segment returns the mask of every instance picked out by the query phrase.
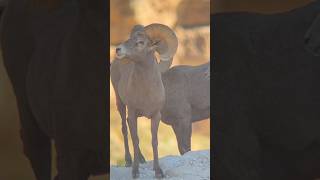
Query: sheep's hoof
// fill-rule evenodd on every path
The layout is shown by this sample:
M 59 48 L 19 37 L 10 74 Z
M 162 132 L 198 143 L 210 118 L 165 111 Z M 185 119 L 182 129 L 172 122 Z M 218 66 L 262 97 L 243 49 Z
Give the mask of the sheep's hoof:
M 126 162 L 125 167 L 131 167 L 132 163 L 130 162 Z
M 131 160 L 126 160 L 125 168 L 126 167 L 131 167 L 132 165 L 132 160 L 130 159 Z
M 133 168 L 132 173 L 132 178 L 135 179 L 139 178 L 139 170 L 138 169 L 134 170 Z
M 161 179 L 165 177 L 163 172 L 162 169 L 158 168 L 159 169 L 155 170 L 155 176 L 157 179 Z

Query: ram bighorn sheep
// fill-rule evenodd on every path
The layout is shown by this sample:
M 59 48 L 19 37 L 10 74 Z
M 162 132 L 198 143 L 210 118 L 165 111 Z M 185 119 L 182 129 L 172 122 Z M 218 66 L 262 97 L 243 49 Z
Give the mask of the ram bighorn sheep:
M 137 118 L 143 116 L 151 119 L 152 145 L 153 149 L 155 177 L 160 178 L 164 177 L 158 161 L 158 144 L 157 135 L 159 123 L 161 119 L 161 110 L 165 102 L 165 90 L 162 81 L 161 73 L 167 70 L 177 49 L 178 41 L 174 32 L 167 26 L 160 24 L 151 24 L 145 27 L 141 25 L 134 26 L 128 40 L 121 44 L 116 49 L 116 58 L 111 65 L 111 80 L 115 91 L 117 107 L 120 113 L 122 121 L 122 132 L 124 136 L 125 145 L 125 151 L 126 163 L 131 160 L 127 141 L 126 116 L 126 106 L 128 110 L 128 116 L 127 120 L 134 147 L 134 158 L 132 168 L 132 174 L 133 178 L 139 177 L 139 161 L 143 161 L 139 148 L 139 142 L 137 128 Z M 160 56 L 160 62 L 158 65 L 155 52 L 158 52 Z
M 253 13 L 219 13 L 211 16 L 211 22 L 214 28 L 214 38 L 213 49 L 215 62 L 214 66 L 213 107 L 215 115 L 213 135 L 214 149 L 214 166 L 213 179 L 248 180 L 286 180 L 290 179 L 303 180 L 312 180 L 320 177 L 320 113 L 319 109 L 320 103 L 320 57 L 315 55 L 319 52 L 319 25 L 320 1 L 314 1 L 306 6 L 285 12 L 270 15 Z

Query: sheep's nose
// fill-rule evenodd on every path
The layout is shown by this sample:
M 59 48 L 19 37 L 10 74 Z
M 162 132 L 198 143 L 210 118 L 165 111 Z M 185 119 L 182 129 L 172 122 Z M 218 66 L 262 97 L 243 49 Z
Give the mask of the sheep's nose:
M 116 53 L 119 53 L 121 50 L 122 49 L 118 47 L 117 49 L 116 47 Z

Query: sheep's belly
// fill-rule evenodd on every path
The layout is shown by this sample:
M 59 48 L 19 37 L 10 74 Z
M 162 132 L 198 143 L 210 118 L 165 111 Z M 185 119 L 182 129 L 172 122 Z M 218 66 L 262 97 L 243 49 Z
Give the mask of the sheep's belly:
M 135 109 L 137 116 L 141 117 L 142 116 L 146 116 L 144 117 L 150 118 L 156 113 L 160 111 L 164 104 L 165 100 L 165 98 L 164 89 L 156 90 L 152 89 L 149 91 L 143 91 L 139 89 L 138 90 L 134 89 L 126 89 L 128 90 L 124 92 L 120 92 L 120 97 L 123 101 L 129 108 L 131 107 Z
M 143 84 L 142 85 L 136 86 L 137 82 L 132 84 L 134 85 L 130 86 L 123 81 L 119 83 L 118 88 L 119 95 L 123 103 L 128 106 L 129 109 L 131 107 L 135 109 L 137 116 L 144 116 L 148 118 L 150 118 L 156 113 L 160 111 L 164 104 L 165 100 L 165 95 L 164 88 L 163 86 L 157 87 L 159 86 L 152 88 L 153 87 L 143 88 L 147 86 Z
M 146 117 L 150 119 L 151 119 L 152 115 L 152 113 L 151 112 L 147 113 L 146 113 L 141 110 L 137 110 L 136 114 L 137 112 L 137 117 Z
M 142 116 L 149 118 L 149 119 L 153 117 L 156 113 L 160 111 L 161 107 L 160 102 L 159 105 L 151 105 L 143 107 L 139 106 L 141 107 L 136 108 L 136 113 L 138 117 L 144 117 Z
M 128 103 L 130 108 L 130 106 L 135 108 L 137 116 L 140 117 L 145 116 L 143 117 L 152 118 L 155 113 L 159 112 L 162 107 L 164 103 L 164 98 L 163 101 L 160 97 L 160 99 L 153 99 L 145 100 L 147 99 L 142 100 L 140 99 L 137 101 L 132 101 Z

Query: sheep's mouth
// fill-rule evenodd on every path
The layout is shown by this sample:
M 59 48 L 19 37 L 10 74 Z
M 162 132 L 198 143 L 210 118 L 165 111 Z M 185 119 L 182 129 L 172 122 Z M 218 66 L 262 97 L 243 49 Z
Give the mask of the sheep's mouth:
M 116 58 L 121 59 L 123 59 L 126 55 L 126 48 L 124 48 L 122 44 L 118 46 L 115 50 L 116 54 L 115 52 L 116 56 Z

